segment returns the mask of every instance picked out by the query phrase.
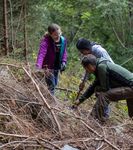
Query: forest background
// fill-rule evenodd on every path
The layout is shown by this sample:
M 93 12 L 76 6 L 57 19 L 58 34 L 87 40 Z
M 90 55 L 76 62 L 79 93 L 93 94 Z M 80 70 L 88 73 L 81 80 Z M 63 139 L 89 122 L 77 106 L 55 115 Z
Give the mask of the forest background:
M 110 1 L 102 0 L 49 0 L 23 0 L 19 1 L 13 0 L 2 0 L 0 3 L 0 49 L 1 59 L 5 58 L 8 63 L 13 59 L 17 61 L 27 61 L 35 65 L 37 55 L 39 46 L 40 40 L 43 36 L 47 30 L 48 25 L 52 23 L 56 23 L 60 25 L 63 32 L 63 36 L 67 37 L 68 45 L 68 60 L 67 69 L 64 77 L 62 74 L 62 78 L 69 81 L 65 81 L 67 89 L 73 85 L 69 83 L 70 79 L 65 77 L 71 74 L 73 78 L 75 86 L 77 86 L 81 76 L 83 74 L 83 70 L 80 64 L 78 51 L 75 46 L 78 39 L 82 37 L 86 38 L 101 44 L 108 52 L 116 63 L 120 64 L 128 69 L 133 72 L 133 8 L 133 4 L 131 0 L 108 0 Z M 64 85 L 64 83 L 61 84 Z

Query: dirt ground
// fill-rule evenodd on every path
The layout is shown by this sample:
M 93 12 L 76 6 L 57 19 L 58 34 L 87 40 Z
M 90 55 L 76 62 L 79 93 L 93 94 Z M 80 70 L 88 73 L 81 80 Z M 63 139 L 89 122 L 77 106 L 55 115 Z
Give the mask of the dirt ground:
M 16 70 L 20 72 L 18 75 L 13 69 L 17 67 L 13 67 L 8 70 L 9 76 L 1 76 L 0 79 L 0 149 L 5 150 L 46 150 L 53 150 L 60 149 L 66 144 L 79 149 L 80 150 L 133 150 L 133 121 L 129 119 L 125 112 L 117 108 L 115 103 L 110 104 L 111 108 L 111 114 L 109 119 L 105 122 L 100 122 L 96 120 L 90 116 L 90 112 L 95 101 L 95 99 L 88 101 L 80 106 L 78 110 L 73 110 L 69 109 L 70 102 L 68 100 L 67 102 L 59 100 L 51 95 L 47 89 L 46 85 L 40 81 L 36 75 L 32 73 L 25 67 L 21 67 Z M 119 105 L 125 105 L 124 101 L 123 103 Z

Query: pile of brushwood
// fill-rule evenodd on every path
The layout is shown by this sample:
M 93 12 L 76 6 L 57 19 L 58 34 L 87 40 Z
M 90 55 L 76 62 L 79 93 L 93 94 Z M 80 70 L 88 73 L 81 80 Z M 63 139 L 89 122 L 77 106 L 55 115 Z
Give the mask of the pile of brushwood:
M 9 64 L 1 64 L 0 71 L 0 149 L 5 150 L 44 150 L 55 150 L 61 149 L 66 144 L 71 146 L 80 150 L 121 150 L 133 150 L 133 121 L 122 115 L 116 109 L 113 104 L 111 104 L 112 110 L 112 118 L 105 123 L 101 123 L 89 116 L 91 109 L 92 108 L 83 104 L 78 110 L 70 110 L 67 102 L 59 101 L 56 97 L 51 96 L 43 80 L 43 74 L 42 74 L 42 81 L 37 74 L 32 72 L 29 65 L 21 65 L 17 66 Z M 95 102 L 92 99 L 91 103 Z

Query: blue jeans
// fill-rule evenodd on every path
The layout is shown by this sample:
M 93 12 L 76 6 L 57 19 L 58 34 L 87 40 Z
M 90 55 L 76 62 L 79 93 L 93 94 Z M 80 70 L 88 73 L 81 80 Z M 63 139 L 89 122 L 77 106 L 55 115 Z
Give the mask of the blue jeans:
M 52 95 L 54 95 L 55 91 L 55 87 L 57 86 L 58 82 L 58 80 L 59 70 L 52 70 L 51 74 L 49 76 L 45 77 L 45 80 L 47 84 L 49 90 Z

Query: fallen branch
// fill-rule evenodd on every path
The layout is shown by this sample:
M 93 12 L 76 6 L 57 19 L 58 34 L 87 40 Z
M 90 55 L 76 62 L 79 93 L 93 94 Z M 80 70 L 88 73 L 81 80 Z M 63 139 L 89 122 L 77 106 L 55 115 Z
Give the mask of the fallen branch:
M 104 139 L 96 138 L 89 138 L 85 137 L 87 138 L 82 138 L 72 139 L 61 141 L 54 141 L 53 143 L 65 144 L 66 142 L 66 144 L 71 143 L 84 142 L 86 142 L 90 140 L 101 141 Z
M 78 91 L 69 89 L 58 87 L 55 88 L 58 90 L 62 90 L 63 91 L 72 93 L 74 92 L 78 93 L 76 92 Z
M 28 74 L 30 73 L 23 67 L 23 69 L 29 77 L 35 86 L 37 90 L 39 93 L 39 94 L 41 97 L 45 106 L 50 110 L 53 117 L 56 123 L 61 137 L 62 137 L 62 134 L 60 125 L 56 117 L 54 112 L 51 108 L 49 104 L 48 104 L 41 91 L 40 90 L 40 89 L 36 82 L 31 75 L 32 74 Z
M 0 116 L 12 116 L 8 113 L 0 113 Z
M 5 133 L 0 131 L 0 135 L 4 136 L 8 136 L 21 138 L 28 138 L 30 136 L 24 135 L 13 134 Z
M 26 143 L 29 143 L 31 147 L 32 146 L 36 146 L 36 147 L 39 146 L 40 146 L 40 144 L 38 145 L 35 143 L 37 142 L 31 141 L 24 141 L 26 142 L 20 141 L 11 141 L 13 142 L 9 142 L 0 146 L 0 149 L 2 149 L 6 147 L 7 147 L 11 146 L 9 147 L 14 146 L 14 147 L 17 146 L 19 143 L 19 145 L 24 144 L 26 147 Z M 32 145 L 35 144 L 37 145 Z M 16 144 L 17 144 L 17 145 L 16 146 Z
M 0 63 L 0 65 L 9 66 L 17 68 L 23 68 L 21 66 L 10 64 L 4 63 Z

